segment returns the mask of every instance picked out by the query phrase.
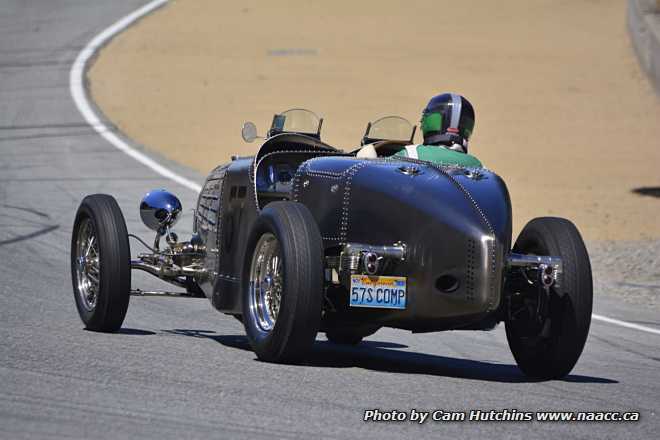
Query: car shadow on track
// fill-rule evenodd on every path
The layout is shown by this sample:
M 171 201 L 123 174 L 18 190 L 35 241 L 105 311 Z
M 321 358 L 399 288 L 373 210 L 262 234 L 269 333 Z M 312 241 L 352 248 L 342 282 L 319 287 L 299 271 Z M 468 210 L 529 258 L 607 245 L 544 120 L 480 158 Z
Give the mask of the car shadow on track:
M 298 365 L 305 366 L 327 368 L 360 368 L 382 372 L 431 375 L 477 380 L 508 383 L 536 382 L 524 376 L 516 365 L 495 363 L 398 350 L 395 348 L 408 348 L 404 344 L 366 340 L 357 346 L 343 346 L 324 341 L 317 341 L 307 359 Z M 164 331 L 168 333 L 211 339 L 227 347 L 251 351 L 247 338 L 243 335 L 218 335 L 210 331 L 175 329 Z M 619 382 L 611 379 L 579 375 L 570 375 L 561 380 L 568 382 L 611 384 Z
M 139 329 L 131 328 L 122 328 L 117 331 L 118 334 L 129 335 L 145 336 L 150 335 L 155 335 L 156 333 L 152 331 Z

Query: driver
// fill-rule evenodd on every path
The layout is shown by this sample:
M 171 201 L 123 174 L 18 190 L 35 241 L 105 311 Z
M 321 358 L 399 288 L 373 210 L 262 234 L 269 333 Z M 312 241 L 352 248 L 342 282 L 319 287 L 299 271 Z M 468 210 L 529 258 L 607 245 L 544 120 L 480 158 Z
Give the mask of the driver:
M 421 125 L 424 141 L 423 145 L 409 145 L 394 155 L 401 156 L 438 163 L 444 165 L 456 165 L 468 167 L 482 167 L 481 162 L 475 157 L 467 153 L 468 149 L 468 142 L 474 128 L 475 118 L 473 107 L 465 97 L 452 93 L 445 93 L 432 97 L 422 113 Z

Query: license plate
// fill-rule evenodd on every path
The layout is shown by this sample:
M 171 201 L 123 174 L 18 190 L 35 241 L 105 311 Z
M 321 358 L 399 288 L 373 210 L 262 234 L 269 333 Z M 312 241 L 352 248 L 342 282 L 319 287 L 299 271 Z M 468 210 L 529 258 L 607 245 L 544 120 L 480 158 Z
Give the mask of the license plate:
M 388 308 L 386 309 L 405 309 L 406 305 L 406 277 L 382 276 L 351 275 L 350 298 L 350 306 L 355 307 Z

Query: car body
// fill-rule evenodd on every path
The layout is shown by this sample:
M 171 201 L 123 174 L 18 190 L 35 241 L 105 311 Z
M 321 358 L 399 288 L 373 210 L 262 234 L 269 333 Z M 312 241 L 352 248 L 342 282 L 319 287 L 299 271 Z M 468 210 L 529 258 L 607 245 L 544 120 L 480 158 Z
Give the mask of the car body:
M 207 261 L 208 276 L 199 284 L 217 309 L 225 313 L 240 315 L 241 274 L 246 256 L 246 243 L 249 232 L 261 209 L 276 200 L 291 200 L 307 206 L 317 222 L 322 236 L 326 260 L 338 259 L 347 246 L 366 245 L 377 247 L 405 244 L 405 258 L 389 258 L 392 267 L 377 274 L 407 277 L 408 306 L 404 310 L 345 308 L 338 313 L 348 320 L 374 323 L 416 331 L 434 331 L 482 325 L 492 327 L 488 318 L 498 310 L 500 304 L 505 254 L 511 243 L 511 207 L 505 183 L 494 173 L 485 169 L 473 170 L 441 167 L 411 159 L 391 156 L 380 159 L 360 159 L 336 150 L 311 137 L 301 134 L 284 133 L 269 138 L 254 157 L 238 158 L 213 170 L 205 182 L 197 205 L 194 228 L 206 246 L 218 250 Z M 267 186 L 273 168 L 289 181 L 276 181 Z M 447 290 L 440 288 L 438 279 L 451 276 L 454 280 Z M 341 307 L 341 301 L 336 300 L 332 303 L 338 311 Z M 338 283 L 333 290 L 342 290 Z

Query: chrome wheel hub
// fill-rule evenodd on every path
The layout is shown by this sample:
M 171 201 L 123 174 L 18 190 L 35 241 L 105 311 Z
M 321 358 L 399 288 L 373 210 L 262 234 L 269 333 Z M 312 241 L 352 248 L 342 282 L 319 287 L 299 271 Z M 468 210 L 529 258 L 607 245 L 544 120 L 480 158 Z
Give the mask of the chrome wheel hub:
M 266 233 L 257 241 L 250 268 L 249 300 L 250 312 L 254 320 L 262 331 L 269 332 L 273 329 L 280 309 L 283 284 L 283 278 L 282 261 L 279 243 L 276 237 L 270 233 Z
M 96 307 L 100 282 L 99 250 L 97 238 L 95 234 L 95 229 L 92 220 L 87 218 L 80 225 L 76 239 L 75 255 L 76 269 L 77 293 L 81 299 L 81 303 L 88 311 L 92 311 Z

